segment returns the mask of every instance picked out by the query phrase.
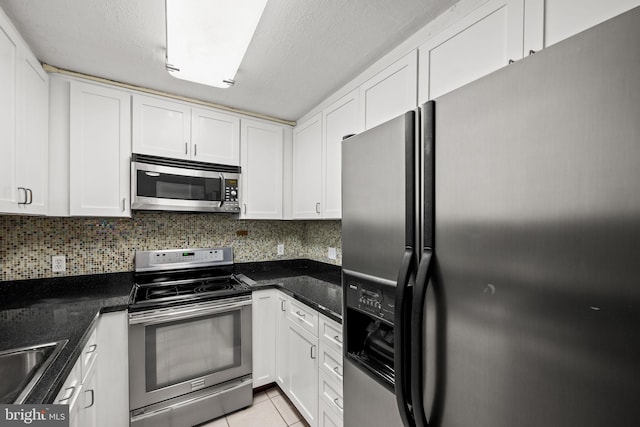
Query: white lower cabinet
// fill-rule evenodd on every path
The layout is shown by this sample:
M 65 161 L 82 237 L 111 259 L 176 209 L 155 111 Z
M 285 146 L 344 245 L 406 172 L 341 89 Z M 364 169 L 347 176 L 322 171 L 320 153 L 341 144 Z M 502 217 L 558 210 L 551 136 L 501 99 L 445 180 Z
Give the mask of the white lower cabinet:
M 90 333 L 88 340 L 75 364 L 54 401 L 55 404 L 69 404 L 70 427 L 125 427 L 129 425 L 128 370 L 128 324 L 126 310 L 100 315 L 97 325 Z
M 313 335 L 301 326 L 290 321 L 288 332 L 288 340 L 289 366 L 288 385 L 285 391 L 292 402 L 310 425 L 312 427 L 317 426 L 318 384 L 318 342 L 317 337 Z
M 275 332 L 275 338 L 267 332 L 268 339 L 275 344 L 275 370 L 272 377 L 311 427 L 322 426 L 342 426 L 342 378 L 343 372 L 342 349 L 342 329 L 341 325 L 283 292 L 272 289 L 275 308 L 273 319 L 264 316 L 265 323 L 254 330 L 254 344 L 260 340 L 255 334 L 270 329 Z M 254 307 L 258 307 L 259 313 L 262 309 L 259 302 L 256 306 L 255 301 L 267 301 L 262 296 L 265 291 L 254 292 Z M 256 384 L 255 379 L 267 377 L 259 371 L 259 378 L 254 371 L 254 387 L 268 383 L 261 381 Z M 262 354 L 254 352 L 254 360 Z M 254 314 L 254 319 L 263 314 Z
M 288 382 L 288 366 L 289 356 L 287 351 L 284 350 L 288 348 L 288 331 L 287 312 L 288 296 L 282 292 L 276 290 L 276 309 L 275 330 L 276 334 L 275 345 L 276 355 L 275 378 L 275 382 L 279 385 L 282 390 L 286 390 Z
M 253 292 L 252 299 L 252 332 L 253 387 L 259 387 L 275 381 L 276 363 L 276 348 L 273 343 L 276 342 L 277 330 L 273 327 L 276 323 L 276 290 L 270 289 Z

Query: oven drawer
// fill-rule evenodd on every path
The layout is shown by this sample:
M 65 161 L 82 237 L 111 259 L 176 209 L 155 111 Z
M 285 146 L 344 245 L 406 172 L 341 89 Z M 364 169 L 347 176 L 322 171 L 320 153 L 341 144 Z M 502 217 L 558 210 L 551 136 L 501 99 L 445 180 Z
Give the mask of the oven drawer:
M 135 413 L 131 418 L 130 427 L 164 427 L 196 425 L 221 416 L 232 411 L 251 405 L 253 396 L 252 389 L 252 380 L 244 379 L 218 387 L 214 387 L 154 405 L 145 409 L 144 413 Z
M 325 344 L 337 353 L 342 354 L 343 350 L 342 342 L 343 338 L 342 333 L 342 325 L 321 314 L 319 317 L 319 334 L 320 342 Z
M 316 337 L 318 336 L 318 314 L 315 310 L 290 297 L 287 312 L 287 317 L 296 324 L 307 330 Z
M 326 374 L 326 376 L 336 383 L 336 385 L 342 386 L 343 378 L 343 362 L 341 353 L 337 353 L 328 347 L 324 342 L 320 342 L 319 354 L 320 356 L 320 370 Z

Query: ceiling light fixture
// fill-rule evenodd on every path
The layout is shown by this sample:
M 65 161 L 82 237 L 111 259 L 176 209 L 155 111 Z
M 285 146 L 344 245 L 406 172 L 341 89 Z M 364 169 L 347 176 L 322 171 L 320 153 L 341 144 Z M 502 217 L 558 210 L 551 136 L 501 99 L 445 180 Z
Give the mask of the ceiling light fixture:
M 166 31 L 167 45 L 166 68 L 173 77 L 208 85 L 223 88 L 233 85 L 236 74 L 264 10 L 267 0 L 166 0 Z

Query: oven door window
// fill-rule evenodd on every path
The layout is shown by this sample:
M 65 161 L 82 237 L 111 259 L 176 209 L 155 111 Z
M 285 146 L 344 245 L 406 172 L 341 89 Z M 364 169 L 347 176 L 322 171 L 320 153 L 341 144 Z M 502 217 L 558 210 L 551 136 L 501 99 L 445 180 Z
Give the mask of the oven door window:
M 241 310 L 236 310 L 228 312 L 167 323 L 145 326 L 146 378 L 146 388 L 148 392 L 186 381 L 229 369 L 241 365 Z
M 202 201 L 222 201 L 222 180 L 219 178 L 186 176 L 137 170 L 137 196 L 142 197 Z

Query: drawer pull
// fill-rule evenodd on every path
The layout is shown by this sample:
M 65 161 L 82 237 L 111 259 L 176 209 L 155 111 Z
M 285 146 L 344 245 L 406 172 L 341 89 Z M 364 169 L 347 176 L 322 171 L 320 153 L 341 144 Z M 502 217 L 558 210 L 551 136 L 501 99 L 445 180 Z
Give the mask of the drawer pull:
M 337 375 L 342 378 L 343 376 L 343 375 L 339 370 L 339 366 L 337 366 L 333 368 L 333 370 L 336 374 Z
M 307 317 L 306 316 L 305 313 L 299 312 L 301 311 L 296 311 L 296 313 L 295 313 L 298 317 L 303 318 Z
M 335 337 L 334 335 L 334 340 L 340 344 L 344 343 L 343 342 L 340 336 L 341 335 L 336 335 Z
M 86 397 L 86 393 L 91 393 L 91 402 L 89 405 L 85 406 L 85 409 L 92 407 L 95 403 L 95 397 L 94 390 L 87 390 L 85 391 L 85 395 Z
M 313 353 L 315 353 L 314 351 L 316 347 L 316 345 L 312 345 L 310 351 L 310 355 L 311 359 L 316 359 L 316 355 Z
M 89 346 L 86 352 L 87 354 L 95 352 L 97 348 L 97 344 L 92 344 L 94 345 Z
M 339 398 L 335 398 L 333 401 L 336 406 L 341 410 L 343 410 L 343 408 L 340 404 L 339 402 Z
M 73 396 L 75 388 L 75 386 L 73 386 L 65 389 L 65 393 L 63 398 L 58 401 L 60 404 L 64 404 L 67 401 Z

